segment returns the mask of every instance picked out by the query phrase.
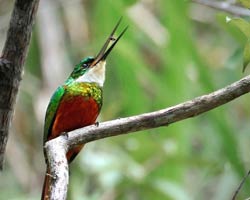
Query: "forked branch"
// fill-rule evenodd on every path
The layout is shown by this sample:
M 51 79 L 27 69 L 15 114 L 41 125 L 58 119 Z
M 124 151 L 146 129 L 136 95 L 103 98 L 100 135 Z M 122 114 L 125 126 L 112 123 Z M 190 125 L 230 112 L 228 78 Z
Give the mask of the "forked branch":
M 198 97 L 194 99 L 168 108 L 157 111 L 139 115 L 125 118 L 122 118 L 93 125 L 69 132 L 49 141 L 45 144 L 45 148 L 47 155 L 49 165 L 51 169 L 51 174 L 55 179 L 51 186 L 51 199 L 65 199 L 67 193 L 68 175 L 68 170 L 67 161 L 65 156 L 65 152 L 76 145 L 82 144 L 104 138 L 148 129 L 163 126 L 167 126 L 173 123 L 192 117 L 197 116 L 231 101 L 249 92 L 250 92 L 250 75 L 236 82 L 212 93 Z M 63 173 L 63 177 L 59 175 Z

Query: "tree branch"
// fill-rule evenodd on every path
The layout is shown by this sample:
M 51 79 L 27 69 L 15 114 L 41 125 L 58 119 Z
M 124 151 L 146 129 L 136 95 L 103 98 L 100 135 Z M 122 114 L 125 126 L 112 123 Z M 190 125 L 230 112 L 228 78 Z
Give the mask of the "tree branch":
M 64 136 L 60 137 L 58 137 L 58 139 L 51 144 L 46 147 L 47 161 L 49 164 L 50 172 L 49 176 L 51 176 L 52 177 L 50 185 L 50 197 L 47 199 L 54 200 L 62 200 L 66 199 L 67 195 L 68 186 L 69 178 L 68 162 L 66 157 L 67 149 L 66 141 Z
M 15 103 L 19 85 L 21 80 L 21 76 L 23 71 L 23 65 L 26 57 L 29 44 L 31 36 L 32 28 L 33 23 L 38 6 L 39 0 L 16 0 L 12 14 L 9 27 L 5 44 L 0 59 L 0 171 L 3 167 L 3 164 L 5 151 L 8 138 L 9 127 L 12 117 L 13 112 L 13 108 Z
M 206 95 L 201 96 L 194 99 L 168 108 L 153 112 L 130 117 L 118 119 L 89 126 L 66 133 L 50 141 L 46 142 L 45 147 L 51 174 L 55 179 L 51 186 L 51 200 L 62 199 L 60 200 L 66 199 L 68 179 L 68 170 L 67 161 L 65 156 L 65 152 L 76 145 L 82 144 L 104 138 L 133 132 L 163 126 L 167 126 L 173 123 L 196 116 L 220 106 L 233 100 L 249 92 L 250 92 L 250 76 L 248 76 L 226 87 Z M 53 196 L 54 193 L 63 195 L 61 196 Z
M 223 1 L 225 2 L 220 1 L 202 0 L 192 0 L 192 2 L 207 6 L 218 10 L 224 11 L 228 13 L 230 13 L 237 16 L 250 16 L 250 11 L 248 9 L 241 7 L 233 5 L 229 2 Z

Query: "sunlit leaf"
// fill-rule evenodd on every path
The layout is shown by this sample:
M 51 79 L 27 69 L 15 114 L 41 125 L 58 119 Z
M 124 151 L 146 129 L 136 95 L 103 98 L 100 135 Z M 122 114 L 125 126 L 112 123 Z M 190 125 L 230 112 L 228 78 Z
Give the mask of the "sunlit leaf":
M 250 8 L 250 0 L 238 0 L 244 7 L 249 8 Z
M 220 24 L 220 28 L 222 28 L 234 38 L 238 42 L 243 45 L 246 43 L 246 38 L 243 32 L 236 26 L 232 23 L 229 22 L 233 19 L 233 17 L 227 14 L 223 13 L 219 13 L 216 15 L 216 19 L 219 24 Z
M 245 46 L 243 56 L 243 72 L 244 72 L 246 68 L 250 61 L 250 40 L 248 40 Z
M 243 34 L 244 32 L 244 34 L 248 39 L 250 36 L 250 24 L 245 20 L 241 18 L 234 18 L 229 20 L 228 19 L 228 23 L 230 23 L 237 27 Z

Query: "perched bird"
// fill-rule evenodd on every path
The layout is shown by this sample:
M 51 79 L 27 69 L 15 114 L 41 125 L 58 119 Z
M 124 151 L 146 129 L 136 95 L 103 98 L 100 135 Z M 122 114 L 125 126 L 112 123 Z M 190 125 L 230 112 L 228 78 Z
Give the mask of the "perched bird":
M 80 63 L 75 66 L 72 72 L 64 84 L 58 87 L 51 98 L 46 112 L 44 130 L 44 143 L 47 141 L 57 137 L 61 134 L 72 130 L 90 125 L 95 123 L 98 115 L 99 115 L 102 105 L 102 89 L 105 79 L 105 71 L 106 59 L 116 44 L 128 28 L 126 27 L 117 38 L 114 38 L 114 34 L 122 19 L 120 19 L 101 49 L 97 56 L 93 57 L 87 57 L 80 61 Z M 47 169 L 44 181 L 42 196 L 42 200 L 49 199 L 50 193 L 49 185 L 51 180 L 51 174 L 47 166 Z M 68 151 L 66 156 L 69 163 L 73 161 L 73 160 L 83 147 L 85 145 L 78 145 Z

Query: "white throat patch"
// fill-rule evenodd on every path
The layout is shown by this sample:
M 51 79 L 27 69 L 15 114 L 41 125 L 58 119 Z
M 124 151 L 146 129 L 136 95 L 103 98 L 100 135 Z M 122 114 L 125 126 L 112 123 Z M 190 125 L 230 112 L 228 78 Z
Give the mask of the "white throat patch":
M 75 80 L 77 82 L 83 82 L 94 83 L 92 82 L 99 84 L 102 88 L 105 80 L 105 69 L 106 61 L 101 61 L 95 66 L 94 66 L 87 71 L 86 73 Z

